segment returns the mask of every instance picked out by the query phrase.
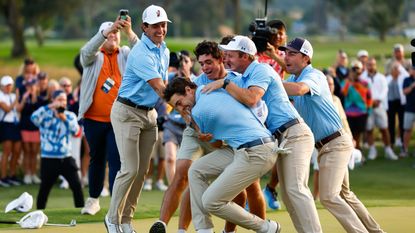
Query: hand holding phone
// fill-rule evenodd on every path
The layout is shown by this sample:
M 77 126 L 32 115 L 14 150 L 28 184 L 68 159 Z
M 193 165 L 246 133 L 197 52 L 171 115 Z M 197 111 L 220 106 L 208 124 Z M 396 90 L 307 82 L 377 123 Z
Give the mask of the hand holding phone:
M 129 13 L 130 12 L 126 9 L 122 9 L 119 11 L 120 19 L 125 20 L 127 20 L 127 17 Z

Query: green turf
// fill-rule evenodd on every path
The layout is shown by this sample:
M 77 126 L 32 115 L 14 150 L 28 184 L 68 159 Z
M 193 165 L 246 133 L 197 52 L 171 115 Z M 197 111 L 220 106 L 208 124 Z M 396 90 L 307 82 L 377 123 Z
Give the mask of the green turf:
M 379 155 L 377 160 L 368 162 L 350 173 L 351 188 L 363 202 L 367 207 L 391 207 L 398 206 L 402 207 L 409 206 L 415 207 L 415 187 L 413 177 L 415 177 L 415 169 L 411 167 L 415 162 L 415 158 L 410 157 L 396 161 L 390 161 L 383 158 L 383 151 L 378 147 Z M 49 216 L 50 222 L 68 222 L 74 218 L 80 223 L 95 222 L 101 222 L 109 205 L 109 197 L 101 198 L 101 205 L 104 209 L 94 216 L 79 215 L 81 209 L 75 209 L 73 203 L 71 192 L 70 190 L 61 190 L 56 185 L 50 194 L 45 213 Z M 135 215 L 135 219 L 150 218 L 156 218 L 159 214 L 159 210 L 161 203 L 163 193 L 159 191 L 152 191 L 150 192 L 143 192 L 138 204 L 137 211 Z M 38 189 L 37 185 L 29 185 L 10 188 L 0 188 L 0 207 L 4 209 L 8 202 L 19 196 L 22 192 L 26 191 L 33 195 L 35 203 Z M 0 220 L 17 220 L 24 215 L 20 213 L 13 212 L 8 214 L 0 213 Z M 84 196 L 88 197 L 88 191 L 84 188 Z M 12 227 L 10 225 L 0 225 L 0 228 Z M 266 182 L 269 177 L 263 177 L 262 183 Z M 317 208 L 322 209 L 321 204 L 317 203 Z M 312 180 L 310 177 L 310 184 L 312 187 Z

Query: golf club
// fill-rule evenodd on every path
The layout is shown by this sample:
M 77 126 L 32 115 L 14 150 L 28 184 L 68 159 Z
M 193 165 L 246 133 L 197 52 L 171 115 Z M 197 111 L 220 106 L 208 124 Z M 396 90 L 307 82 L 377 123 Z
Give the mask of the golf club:
M 76 226 L 76 220 L 74 219 L 72 219 L 69 224 L 65 224 L 53 223 L 46 223 L 43 225 L 49 226 L 53 226 L 68 227 L 72 227 Z
M 68 227 L 72 227 L 76 226 L 76 220 L 74 219 L 72 219 L 69 224 L 52 223 L 47 223 L 43 225 L 49 226 L 53 226 Z M 17 221 L 12 221 L 4 220 L 0 220 L 0 224 L 18 224 L 21 222 Z

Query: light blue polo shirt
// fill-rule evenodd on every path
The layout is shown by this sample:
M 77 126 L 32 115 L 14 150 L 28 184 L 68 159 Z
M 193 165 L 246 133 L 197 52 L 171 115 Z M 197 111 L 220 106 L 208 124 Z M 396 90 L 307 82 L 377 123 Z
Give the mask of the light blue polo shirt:
M 162 80 L 167 80 L 168 76 L 167 72 L 169 61 L 169 50 L 166 46 L 165 42 L 162 43 L 159 48 L 143 33 L 140 42 L 135 45 L 129 54 L 126 65 L 126 69 L 123 75 L 123 79 L 119 91 L 119 96 L 128 99 L 138 105 L 150 107 L 154 107 L 157 101 L 158 97 L 157 93 L 154 90 L 147 82 L 152 79 L 157 78 L 162 78 Z
M 342 126 L 340 118 L 334 107 L 332 98 L 325 75 L 321 71 L 314 69 L 311 65 L 307 65 L 303 70 L 299 77 L 292 75 L 287 79 L 287 82 L 303 82 L 309 87 L 310 93 L 300 96 L 292 96 L 295 107 L 303 118 L 312 131 L 316 142 L 334 133 L 343 127 Z
M 266 120 L 266 124 L 269 130 L 273 133 L 281 126 L 289 121 L 301 117 L 290 102 L 286 92 L 282 84 L 281 79 L 272 67 L 267 64 L 260 63 L 257 61 L 253 61 L 247 68 L 243 74 L 240 83 L 236 82 L 236 84 L 243 88 L 248 88 L 252 86 L 256 86 L 262 88 L 265 92 L 262 98 L 265 102 L 268 108 L 268 116 Z
M 265 137 L 271 136 L 271 134 L 259 121 L 249 108 L 237 101 L 222 88 L 214 91 L 208 94 L 200 92 L 203 86 L 197 88 L 195 96 L 196 103 L 192 110 L 192 116 L 202 133 L 212 133 L 214 140 L 224 140 L 229 145 L 234 148 L 238 148 L 240 145 Z

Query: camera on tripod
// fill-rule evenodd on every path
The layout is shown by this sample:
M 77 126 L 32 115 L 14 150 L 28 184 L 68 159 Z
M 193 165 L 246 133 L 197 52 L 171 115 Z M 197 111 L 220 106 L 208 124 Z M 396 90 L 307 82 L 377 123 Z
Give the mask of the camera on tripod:
M 272 36 L 277 34 L 278 32 L 276 29 L 272 28 L 266 24 L 266 18 L 260 18 L 258 19 L 257 19 L 249 25 L 249 30 L 252 34 L 252 40 L 255 44 L 258 52 L 263 52 L 267 50 L 267 43 L 271 41 Z

